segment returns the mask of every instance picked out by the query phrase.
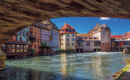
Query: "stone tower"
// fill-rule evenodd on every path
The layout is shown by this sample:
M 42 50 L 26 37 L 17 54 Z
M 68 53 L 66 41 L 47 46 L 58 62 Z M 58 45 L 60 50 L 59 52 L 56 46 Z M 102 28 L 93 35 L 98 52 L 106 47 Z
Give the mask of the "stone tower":
M 89 34 L 91 34 L 95 37 L 99 37 L 97 38 L 101 41 L 100 42 L 101 51 L 107 51 L 105 52 L 111 51 L 111 32 L 109 28 L 106 24 L 100 25 L 101 24 L 97 24 L 90 32 L 89 30 Z

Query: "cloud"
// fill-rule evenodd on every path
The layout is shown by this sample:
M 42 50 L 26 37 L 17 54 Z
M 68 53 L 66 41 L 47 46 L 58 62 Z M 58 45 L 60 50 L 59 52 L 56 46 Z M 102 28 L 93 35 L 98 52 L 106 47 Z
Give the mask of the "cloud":
M 108 17 L 100 17 L 100 20 L 110 20 L 110 18 Z

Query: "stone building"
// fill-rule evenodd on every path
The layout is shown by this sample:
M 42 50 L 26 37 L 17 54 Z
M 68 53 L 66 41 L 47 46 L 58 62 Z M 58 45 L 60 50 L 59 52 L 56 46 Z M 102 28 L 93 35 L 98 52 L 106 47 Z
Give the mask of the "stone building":
M 59 30 L 57 26 L 56 28 L 56 26 L 52 21 L 48 20 L 40 22 L 45 25 L 49 30 L 49 36 L 50 34 L 49 41 L 49 45 L 53 51 L 58 51 L 59 49 L 60 44 L 59 39 Z
M 101 52 L 102 51 L 107 51 L 105 52 L 110 51 L 111 51 L 111 32 L 109 28 L 106 24 L 100 25 L 101 24 L 97 24 L 94 28 L 89 31 L 88 34 L 90 34 L 94 37 L 97 37 L 100 41 Z
M 22 31 L 17 32 L 16 37 L 17 42 L 18 41 L 22 41 L 27 43 L 30 44 L 28 35 L 29 33 L 29 27 L 27 27 L 21 30 Z
M 40 39 L 41 44 L 44 43 L 46 43 L 46 45 L 49 45 L 50 37 L 50 31 L 47 26 L 43 24 L 40 22 L 38 23 L 35 24 L 35 25 L 40 28 L 40 37 L 41 41 Z
M 79 50 L 84 52 L 95 51 L 111 51 L 111 32 L 109 28 L 110 27 L 107 27 L 104 23 L 103 25 L 97 24 L 96 26 L 87 33 L 85 34 L 77 34 L 76 38 L 77 36 L 77 48 L 78 52 Z
M 64 24 L 66 25 L 62 26 L 59 32 L 60 34 L 60 49 L 65 50 L 76 50 L 76 33 L 74 28 L 70 25 L 68 24 Z
M 112 51 L 121 51 L 122 52 L 124 48 L 128 48 L 126 47 L 130 46 L 130 32 L 128 32 L 122 35 L 112 35 L 111 38 L 111 44 L 112 42 L 111 47 Z
M 92 35 L 88 34 L 76 34 L 76 41 L 77 45 L 76 48 L 77 52 L 87 52 L 100 51 L 100 39 L 99 41 L 97 37 L 93 37 Z
M 37 24 L 33 24 L 33 25 L 29 27 L 29 40 L 31 45 L 30 48 L 32 51 L 38 54 L 40 50 L 41 42 L 41 29 L 38 25 L 37 27 Z

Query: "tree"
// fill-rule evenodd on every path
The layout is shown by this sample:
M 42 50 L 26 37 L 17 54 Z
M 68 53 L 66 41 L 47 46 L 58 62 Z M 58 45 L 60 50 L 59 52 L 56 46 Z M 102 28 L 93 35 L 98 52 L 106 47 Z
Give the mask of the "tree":
M 76 32 L 76 34 L 79 34 L 79 32 Z

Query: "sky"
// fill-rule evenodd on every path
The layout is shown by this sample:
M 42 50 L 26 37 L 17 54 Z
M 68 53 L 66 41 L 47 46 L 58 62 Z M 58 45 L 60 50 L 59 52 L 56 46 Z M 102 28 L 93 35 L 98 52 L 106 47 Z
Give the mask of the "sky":
M 124 19 L 116 18 L 102 17 L 63 17 L 61 18 L 52 18 L 51 21 L 55 24 L 56 24 L 57 27 L 59 27 L 59 29 L 66 23 L 70 24 L 70 25 L 76 29 L 76 32 L 82 33 L 86 33 L 93 28 L 96 24 L 101 24 L 99 25 L 106 24 L 111 30 L 112 35 L 121 35 L 129 31 L 130 31 L 130 19 Z

